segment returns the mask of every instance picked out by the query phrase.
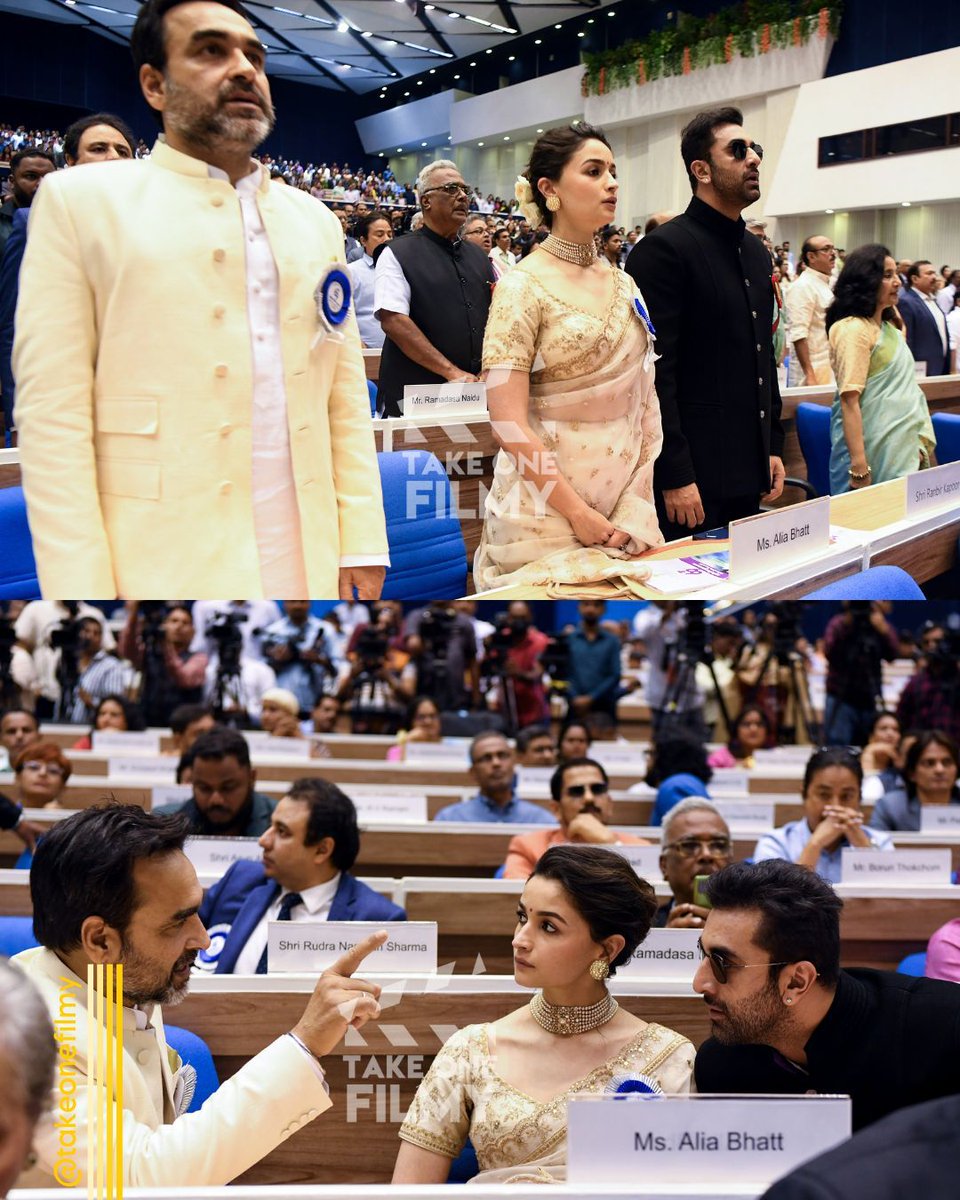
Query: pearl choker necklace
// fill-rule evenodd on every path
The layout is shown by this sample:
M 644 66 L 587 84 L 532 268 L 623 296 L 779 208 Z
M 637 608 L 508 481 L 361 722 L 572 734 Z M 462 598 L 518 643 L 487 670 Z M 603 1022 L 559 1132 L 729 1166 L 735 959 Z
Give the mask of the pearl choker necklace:
M 584 268 L 589 267 L 598 260 L 598 256 L 595 245 L 592 241 L 586 244 L 572 242 L 561 239 L 551 233 L 541 244 L 542 249 L 562 260 L 573 263 Z
M 562 1006 L 552 1005 L 544 999 L 542 992 L 538 992 L 529 1004 L 531 1014 L 540 1026 L 548 1032 L 563 1037 L 585 1033 L 597 1028 L 611 1020 L 619 1008 L 618 1002 L 608 993 L 597 1004 L 586 1006 Z

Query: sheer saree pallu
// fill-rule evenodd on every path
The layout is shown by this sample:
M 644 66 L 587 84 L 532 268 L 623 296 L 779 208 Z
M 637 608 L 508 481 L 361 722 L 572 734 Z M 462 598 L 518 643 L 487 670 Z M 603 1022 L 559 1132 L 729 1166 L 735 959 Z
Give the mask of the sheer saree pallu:
M 614 273 L 612 304 L 601 318 L 551 295 L 534 275 L 519 267 L 497 285 L 485 340 L 484 367 L 495 380 L 498 371 L 530 370 L 529 426 L 558 470 L 586 503 L 632 537 L 623 551 L 582 546 L 568 521 L 550 505 L 549 490 L 523 478 L 524 465 L 502 450 L 497 454 L 491 491 L 486 498 L 484 530 L 473 567 L 476 590 L 505 586 L 545 587 L 554 595 L 633 593 L 650 576 L 650 568 L 635 556 L 663 543 L 653 503 L 653 466 L 663 441 L 655 383 L 653 346 L 633 306 L 635 287 L 622 272 Z

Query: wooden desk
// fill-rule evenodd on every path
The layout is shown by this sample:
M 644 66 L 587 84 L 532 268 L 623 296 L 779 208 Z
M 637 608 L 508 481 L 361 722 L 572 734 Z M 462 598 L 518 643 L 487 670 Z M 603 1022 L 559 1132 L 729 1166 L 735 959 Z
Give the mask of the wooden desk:
M 323 1060 L 334 1104 L 322 1118 L 299 1131 L 238 1181 L 242 1183 L 351 1183 L 388 1181 L 398 1149 L 397 1130 L 418 1084 L 440 1046 L 456 1029 L 472 1023 L 494 1020 L 523 1005 L 530 996 L 509 981 L 462 980 L 470 992 L 441 987 L 427 994 L 412 990 L 424 983 L 412 980 L 395 1005 L 386 1009 L 378 1025 L 369 1025 Z M 293 1027 L 300 1016 L 314 980 L 299 976 L 259 979 L 212 976 L 195 980 L 183 1004 L 168 1014 L 170 1021 L 198 1033 L 209 1044 L 222 1080 L 231 1075 L 252 1055 Z M 698 1044 L 709 1034 L 703 1001 L 691 994 L 673 994 L 613 980 L 613 991 L 628 1010 L 674 1029 Z

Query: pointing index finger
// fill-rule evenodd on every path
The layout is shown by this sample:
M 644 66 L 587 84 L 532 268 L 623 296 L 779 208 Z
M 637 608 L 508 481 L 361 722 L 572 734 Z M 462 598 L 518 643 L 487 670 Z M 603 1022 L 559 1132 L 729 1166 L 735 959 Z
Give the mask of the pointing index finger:
M 385 943 L 388 937 L 387 931 L 380 930 L 364 938 L 351 949 L 346 952 L 321 974 L 349 977 L 355 972 L 366 957 Z

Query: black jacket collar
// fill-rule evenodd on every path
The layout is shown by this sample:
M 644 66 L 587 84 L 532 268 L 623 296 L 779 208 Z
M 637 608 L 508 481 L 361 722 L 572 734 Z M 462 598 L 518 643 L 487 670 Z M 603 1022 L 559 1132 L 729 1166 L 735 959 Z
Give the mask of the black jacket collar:
M 441 236 L 424 224 L 420 228 L 417 232 L 429 240 L 442 247 L 451 253 L 455 252 L 460 247 L 461 243 L 459 237 L 452 239 L 446 238 Z
M 741 216 L 734 222 L 695 196 L 691 200 L 686 212 L 687 216 L 727 240 L 734 242 L 742 242 L 747 227 Z

